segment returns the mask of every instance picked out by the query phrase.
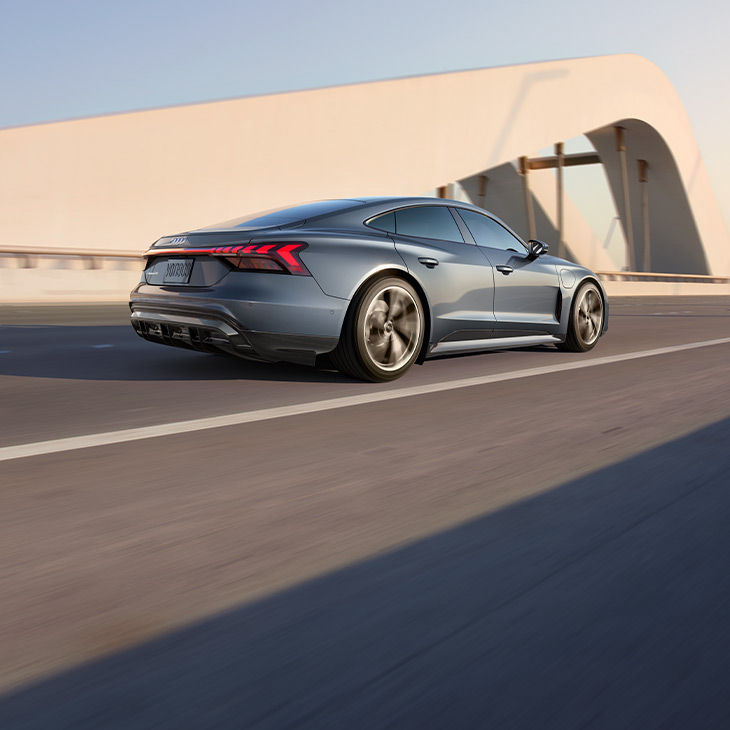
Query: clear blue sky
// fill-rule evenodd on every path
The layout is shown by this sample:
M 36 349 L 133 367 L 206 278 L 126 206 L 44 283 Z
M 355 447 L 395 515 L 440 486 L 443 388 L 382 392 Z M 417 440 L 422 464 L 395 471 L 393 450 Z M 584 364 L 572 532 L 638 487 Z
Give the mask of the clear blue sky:
M 730 147 L 727 130 L 730 123 L 730 5 L 717 0 L 646 2 L 641 0 L 573 1 L 395 0 L 271 0 L 264 2 L 221 0 L 0 0 L 0 127 L 102 113 L 417 74 L 561 58 L 627 52 L 642 54 L 658 64 L 674 83 L 686 105 L 725 217 L 730 223 Z

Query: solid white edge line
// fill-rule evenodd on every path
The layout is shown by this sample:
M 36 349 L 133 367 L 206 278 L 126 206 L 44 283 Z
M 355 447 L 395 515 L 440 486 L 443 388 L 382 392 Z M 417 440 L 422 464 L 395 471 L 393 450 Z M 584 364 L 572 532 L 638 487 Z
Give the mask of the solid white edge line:
M 420 385 L 304 403 L 236 413 L 231 414 L 79 436 L 9 446 L 0 448 L 0 462 L 16 459 L 48 454 L 205 430 L 300 415 L 464 388 L 621 362 L 717 345 L 730 343 L 730 337 L 594 358 L 586 360 L 567 362 L 521 370 Z

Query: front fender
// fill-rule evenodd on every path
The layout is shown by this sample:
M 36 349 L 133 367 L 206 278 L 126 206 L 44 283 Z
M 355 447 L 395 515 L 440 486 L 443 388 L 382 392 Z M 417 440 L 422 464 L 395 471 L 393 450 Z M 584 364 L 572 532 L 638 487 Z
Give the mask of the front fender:
M 609 306 L 609 302 L 607 294 L 602 283 L 596 274 L 590 270 L 576 265 L 565 265 L 557 267 L 561 279 L 560 284 L 563 301 L 562 313 L 560 327 L 560 334 L 564 336 L 567 332 L 570 313 L 572 306 L 573 299 L 576 293 L 584 283 L 589 281 L 597 286 L 602 296 L 604 305 L 604 314 L 603 325 L 601 333 L 603 335 L 608 330 Z M 566 286 L 565 281 L 564 272 L 571 272 L 575 280 L 571 286 Z

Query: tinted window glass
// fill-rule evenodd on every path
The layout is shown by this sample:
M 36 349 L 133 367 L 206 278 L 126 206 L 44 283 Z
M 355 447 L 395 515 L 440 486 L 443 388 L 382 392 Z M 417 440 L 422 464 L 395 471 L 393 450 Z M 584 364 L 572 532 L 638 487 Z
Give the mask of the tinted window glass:
M 469 210 L 459 209 L 458 211 L 478 245 L 487 247 L 524 253 L 525 249 L 519 240 L 500 224 L 487 216 Z
M 270 210 L 212 225 L 203 230 L 208 230 L 238 228 L 255 228 L 286 225 L 307 219 L 315 216 L 338 211 L 351 207 L 363 204 L 358 200 L 344 199 L 346 200 L 331 200 L 319 201 L 296 206 Z
M 463 243 L 463 238 L 456 223 L 447 207 L 435 205 L 402 209 L 395 212 L 396 222 L 396 233 L 405 235 L 459 242 Z
M 369 221 L 368 225 L 377 229 L 395 234 L 395 214 L 391 212 Z

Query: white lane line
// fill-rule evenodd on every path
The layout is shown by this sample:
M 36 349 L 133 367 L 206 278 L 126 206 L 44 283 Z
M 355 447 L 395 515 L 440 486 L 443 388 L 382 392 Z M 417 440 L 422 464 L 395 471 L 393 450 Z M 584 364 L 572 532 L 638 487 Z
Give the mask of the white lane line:
M 112 348 L 114 346 L 111 344 L 97 344 L 89 346 L 94 349 Z
M 730 343 L 730 337 L 568 362 L 527 369 L 442 382 L 393 389 L 298 404 L 247 411 L 225 415 L 113 431 L 10 446 L 0 448 L 0 461 L 4 461 L 53 453 L 186 433 L 288 417 L 464 388 L 615 363 Z

